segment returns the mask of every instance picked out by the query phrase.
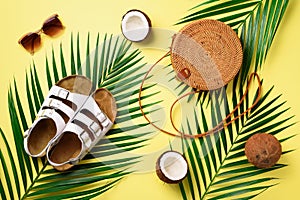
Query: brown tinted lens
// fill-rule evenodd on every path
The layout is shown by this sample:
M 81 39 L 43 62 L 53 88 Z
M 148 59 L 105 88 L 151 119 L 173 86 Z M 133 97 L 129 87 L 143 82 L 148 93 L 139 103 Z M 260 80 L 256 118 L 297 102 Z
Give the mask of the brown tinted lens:
M 43 33 L 49 36 L 54 37 L 58 35 L 63 31 L 64 27 L 61 21 L 59 20 L 58 15 L 54 15 L 45 21 L 42 27 Z
M 29 33 L 27 34 L 20 39 L 19 42 L 29 53 L 34 54 L 34 52 L 36 52 L 41 46 L 41 38 L 39 34 L 37 33 Z

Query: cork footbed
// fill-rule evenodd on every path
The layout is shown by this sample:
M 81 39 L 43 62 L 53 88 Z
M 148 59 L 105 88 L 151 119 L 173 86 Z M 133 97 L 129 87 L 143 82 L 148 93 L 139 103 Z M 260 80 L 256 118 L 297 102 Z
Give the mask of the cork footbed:
M 62 163 L 68 161 L 73 158 L 75 158 L 81 153 L 82 145 L 81 141 L 78 137 L 77 134 L 70 132 L 66 132 L 62 137 L 58 143 L 52 149 L 50 153 L 50 160 L 56 163 Z M 100 108 L 107 116 L 112 122 L 114 122 L 116 117 L 117 111 L 116 103 L 114 98 L 111 93 L 107 90 L 103 88 L 99 88 L 93 95 L 93 97 Z M 70 164 L 66 164 L 62 166 L 56 167 L 55 165 L 54 168 L 60 171 L 64 171 L 69 169 L 74 166 Z M 93 119 L 94 118 L 87 113 L 83 113 L 85 114 L 89 117 Z M 87 127 L 81 127 L 85 129 Z
M 49 142 L 56 134 L 56 126 L 53 120 L 51 119 L 42 119 L 33 129 L 28 139 L 28 148 L 29 152 L 33 155 L 37 155 L 38 154 L 47 146 Z M 65 78 L 56 83 L 56 85 L 66 89 L 73 93 L 83 94 L 88 96 L 90 93 L 92 88 L 92 84 L 90 80 L 83 76 L 73 75 Z M 71 101 L 63 100 L 64 103 L 74 109 L 75 103 L 74 105 Z M 59 111 L 57 111 L 63 118 L 66 123 L 69 119 L 65 114 Z

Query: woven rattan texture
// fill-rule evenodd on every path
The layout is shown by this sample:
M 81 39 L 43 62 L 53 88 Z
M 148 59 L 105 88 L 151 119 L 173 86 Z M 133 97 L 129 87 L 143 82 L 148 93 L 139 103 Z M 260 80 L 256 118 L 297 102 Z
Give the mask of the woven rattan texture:
M 233 29 L 224 23 L 216 20 L 206 19 L 193 22 L 185 26 L 175 35 L 174 35 L 171 47 L 171 62 L 176 73 L 180 72 L 186 68 L 190 71 L 190 76 L 183 81 L 191 87 L 201 90 L 214 90 L 222 87 L 235 77 L 241 66 L 243 58 L 243 52 L 241 43 L 237 35 L 233 30 Z

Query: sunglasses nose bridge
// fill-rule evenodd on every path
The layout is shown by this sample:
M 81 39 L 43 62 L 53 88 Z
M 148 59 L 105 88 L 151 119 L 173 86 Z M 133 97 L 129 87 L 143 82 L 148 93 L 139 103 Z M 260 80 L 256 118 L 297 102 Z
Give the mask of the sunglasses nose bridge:
M 42 28 L 38 29 L 35 33 L 36 33 L 40 35 L 43 33 L 43 29 Z

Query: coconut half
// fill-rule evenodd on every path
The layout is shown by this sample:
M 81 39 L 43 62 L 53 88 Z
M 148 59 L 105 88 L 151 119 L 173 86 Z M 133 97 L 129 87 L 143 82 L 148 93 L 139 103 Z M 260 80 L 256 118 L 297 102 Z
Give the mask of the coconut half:
M 144 40 L 148 35 L 150 31 L 151 23 L 150 18 L 143 12 L 139 10 L 133 9 L 135 10 L 130 10 L 123 16 L 121 26 L 122 32 L 125 38 L 129 40 L 134 42 L 138 42 Z
M 163 181 L 167 183 L 175 184 L 180 182 L 186 177 L 188 170 L 188 165 L 186 160 L 183 156 L 183 155 L 175 151 L 168 151 L 164 153 L 158 158 L 156 165 L 156 172 L 159 178 Z

